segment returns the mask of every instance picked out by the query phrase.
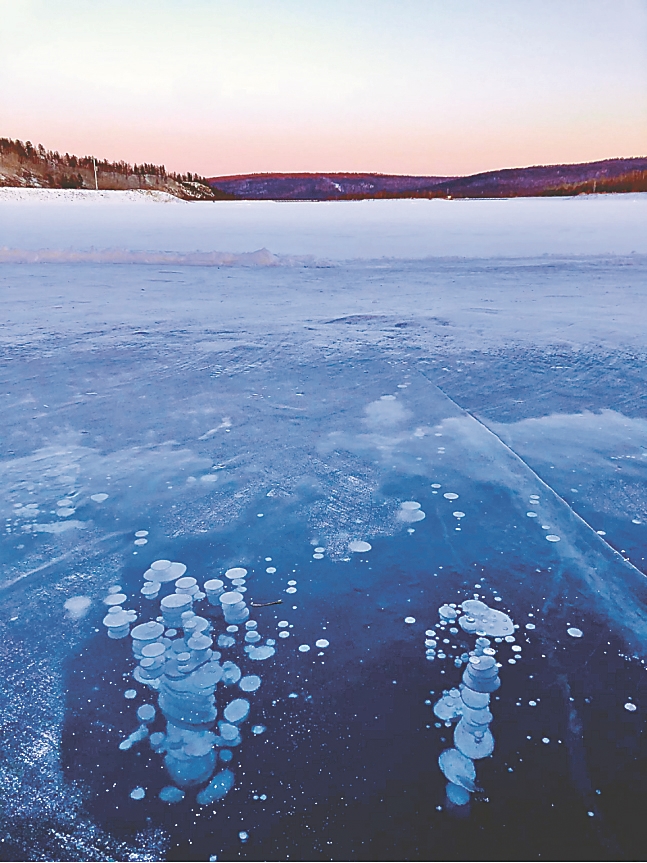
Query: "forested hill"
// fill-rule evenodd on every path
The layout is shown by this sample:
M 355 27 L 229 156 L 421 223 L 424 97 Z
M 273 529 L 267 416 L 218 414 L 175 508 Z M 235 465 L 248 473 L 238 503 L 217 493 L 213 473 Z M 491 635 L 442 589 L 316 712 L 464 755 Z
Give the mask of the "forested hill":
M 0 186 L 77 189 L 95 189 L 97 185 L 100 190 L 121 190 L 138 189 L 162 191 L 186 200 L 211 200 L 226 199 L 232 196 L 211 188 L 203 177 L 191 173 L 181 174 L 167 172 L 163 165 L 143 164 L 130 165 L 125 162 L 111 162 L 87 156 L 82 157 L 46 150 L 43 146 L 6 138 L 0 138 Z
M 570 195 L 583 193 L 630 192 L 647 191 L 647 157 L 614 159 L 587 163 L 506 169 L 461 177 L 413 176 L 349 173 L 252 174 L 210 178 L 206 180 L 212 188 L 240 199 L 305 200 L 335 200 L 373 198 L 448 198 L 485 198 L 531 196 Z
M 647 192 L 647 157 L 612 159 L 587 163 L 506 169 L 459 177 L 389 175 L 370 173 L 269 173 L 206 178 L 192 173 L 180 174 L 167 172 L 163 165 L 146 164 L 134 165 L 60 153 L 29 142 L 0 137 L 0 186 L 50 188 L 119 190 L 137 189 L 163 191 L 185 200 L 351 200 L 371 198 L 481 198 L 564 195 L 613 192 Z

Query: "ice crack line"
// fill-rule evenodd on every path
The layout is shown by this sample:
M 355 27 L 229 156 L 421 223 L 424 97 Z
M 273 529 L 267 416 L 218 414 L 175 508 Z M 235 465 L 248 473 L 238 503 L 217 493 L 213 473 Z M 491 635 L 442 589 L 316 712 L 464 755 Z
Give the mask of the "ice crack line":
M 554 495 L 567 509 L 575 519 L 589 530 L 598 542 L 608 549 L 636 574 L 640 575 L 642 579 L 647 579 L 646 575 L 630 561 L 625 558 L 598 534 L 592 526 L 551 486 L 514 450 L 497 434 L 475 415 L 459 404 L 438 385 L 434 383 L 437 388 L 456 408 L 479 424 L 489 435 L 495 438 L 514 459 L 525 467 L 540 485 Z M 420 373 L 428 380 L 424 373 Z

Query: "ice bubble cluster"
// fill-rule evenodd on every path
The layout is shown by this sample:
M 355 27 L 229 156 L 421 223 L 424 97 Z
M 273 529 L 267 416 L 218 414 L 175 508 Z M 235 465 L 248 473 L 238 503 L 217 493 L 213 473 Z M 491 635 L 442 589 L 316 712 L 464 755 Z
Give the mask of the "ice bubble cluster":
M 128 636 L 130 629 L 130 624 L 134 623 L 137 619 L 137 613 L 133 610 L 125 610 L 121 607 L 127 598 L 126 594 L 118 593 L 112 591 L 104 602 L 109 605 L 108 613 L 103 619 L 103 625 L 107 628 L 109 637 L 113 639 L 121 639 Z
M 139 726 L 118 745 L 125 752 L 147 738 L 153 751 L 163 757 L 165 767 L 173 784 L 162 789 L 158 797 L 168 804 L 182 801 L 188 788 L 203 786 L 196 796 L 198 804 L 207 805 L 225 796 L 234 785 L 235 777 L 231 769 L 217 769 L 218 762 L 232 762 L 234 748 L 243 743 L 242 727 L 250 715 L 251 705 L 247 698 L 231 697 L 228 691 L 237 684 L 245 695 L 258 691 L 262 678 L 256 674 L 243 674 L 238 664 L 230 660 L 220 662 L 222 654 L 214 649 L 214 637 L 222 648 L 236 646 L 240 624 L 245 624 L 242 650 L 249 660 L 264 660 L 275 654 L 274 641 L 270 638 L 262 645 L 257 621 L 249 619 L 250 611 L 240 590 L 244 587 L 247 570 L 238 567 L 227 570 L 225 577 L 237 590 L 227 590 L 222 579 L 208 579 L 201 590 L 196 578 L 186 574 L 185 564 L 157 559 L 145 573 L 146 584 L 141 596 L 146 600 L 161 593 L 160 616 L 130 628 L 137 618 L 136 612 L 122 610 L 128 597 L 115 585 L 105 602 L 110 606 L 104 623 L 111 638 L 131 637 L 133 655 L 137 663 L 131 675 L 157 697 L 157 704 L 141 702 L 135 711 Z M 135 799 L 143 799 L 139 786 L 130 795 Z M 225 626 L 227 632 L 214 632 L 215 622 Z M 128 690 L 125 694 L 129 700 L 137 697 L 137 690 Z M 255 735 L 266 729 L 258 725 L 251 729 Z M 197 613 L 197 605 L 203 602 L 202 614 Z
M 493 718 L 489 708 L 491 693 L 497 691 L 501 685 L 496 653 L 486 635 L 500 639 L 511 636 L 515 626 L 508 616 L 478 600 L 465 600 L 460 607 L 464 613 L 457 622 L 465 632 L 478 634 L 474 649 L 454 661 L 458 668 L 466 664 L 459 686 L 445 691 L 433 708 L 435 715 L 447 725 L 456 722 L 453 738 L 455 746 L 442 752 L 437 763 L 447 780 L 446 793 L 448 802 L 454 806 L 464 806 L 469 802 L 471 793 L 476 790 L 476 773 L 474 761 L 490 756 L 494 750 L 495 740 L 489 728 Z M 453 606 L 445 605 L 439 609 L 440 626 L 445 627 L 456 619 L 458 612 Z M 428 658 L 435 658 L 438 639 L 428 637 L 425 642 Z M 436 635 L 435 630 L 427 630 L 426 636 Z M 451 632 L 459 632 L 453 627 Z
M 407 523 L 417 522 L 423 520 L 426 516 L 425 512 L 421 510 L 421 504 L 415 501 L 405 501 L 400 504 L 400 508 L 397 514 L 397 519 L 402 522 Z
M 473 599 L 462 602 L 462 608 L 465 613 L 459 620 L 459 625 L 465 632 L 472 633 L 478 632 L 493 637 L 504 637 L 510 635 L 514 632 L 514 625 L 509 616 L 500 611 L 490 608 L 479 600 Z

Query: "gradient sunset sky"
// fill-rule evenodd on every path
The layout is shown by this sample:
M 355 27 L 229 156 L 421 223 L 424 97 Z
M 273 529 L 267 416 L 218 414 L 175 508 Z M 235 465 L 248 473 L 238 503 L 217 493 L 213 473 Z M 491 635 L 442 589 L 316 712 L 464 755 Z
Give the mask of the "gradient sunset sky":
M 115 159 L 163 163 L 171 170 L 198 172 L 206 176 L 269 171 L 352 171 L 453 175 L 506 167 L 647 155 L 647 0 L 295 0 L 0 0 L 0 135 L 44 144 L 48 148 Z

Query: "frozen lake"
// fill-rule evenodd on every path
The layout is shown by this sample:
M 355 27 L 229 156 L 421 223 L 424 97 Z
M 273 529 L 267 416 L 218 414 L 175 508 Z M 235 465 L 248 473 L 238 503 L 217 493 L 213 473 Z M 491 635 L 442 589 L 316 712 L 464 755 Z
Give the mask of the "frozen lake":
M 2 353 L 1 550 L 3 859 L 636 860 L 645 844 L 643 727 L 645 706 L 647 465 L 646 353 L 647 195 L 494 201 L 393 201 L 323 204 L 244 203 L 190 204 L 131 196 L 0 191 L 0 342 Z M 489 710 L 469 706 L 469 669 L 486 669 L 491 655 L 501 684 L 489 694 Z M 505 637 L 487 619 L 471 625 L 459 605 L 476 597 L 516 627 Z M 438 764 L 447 749 L 475 766 L 476 781 L 448 776 Z M 224 620 L 214 581 L 241 590 Z M 161 615 L 160 633 L 138 640 L 127 631 Z M 455 688 L 462 710 L 447 719 L 436 703 Z M 182 562 L 181 582 L 166 581 L 158 561 Z M 227 266 L 204 265 L 202 254 L 230 253 Z M 494 736 L 493 752 L 480 751 L 479 726 Z M 119 607 L 137 616 L 119 636 Z M 214 687 L 217 719 L 207 715 Z M 272 255 L 236 258 L 266 247 Z

